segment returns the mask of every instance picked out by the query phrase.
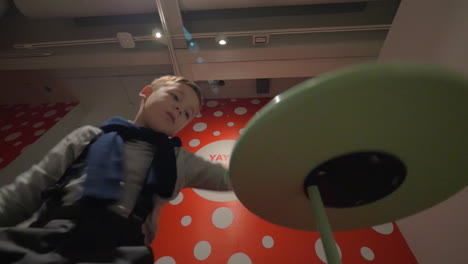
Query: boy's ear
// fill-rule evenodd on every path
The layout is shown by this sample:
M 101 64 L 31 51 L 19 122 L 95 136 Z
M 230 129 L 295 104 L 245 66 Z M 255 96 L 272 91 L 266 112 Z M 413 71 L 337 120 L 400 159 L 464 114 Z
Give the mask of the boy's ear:
M 139 95 L 141 99 L 145 99 L 149 97 L 149 96 L 153 91 L 152 87 L 149 84 L 148 86 L 144 87 L 139 94 Z

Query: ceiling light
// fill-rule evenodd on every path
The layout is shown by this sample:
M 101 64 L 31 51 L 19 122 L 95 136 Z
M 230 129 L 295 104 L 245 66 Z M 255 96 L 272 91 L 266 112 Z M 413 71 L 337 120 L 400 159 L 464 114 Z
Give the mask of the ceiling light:
M 225 35 L 221 33 L 217 35 L 215 39 L 216 42 L 220 45 L 226 45 L 227 43 L 227 39 Z
M 157 38 L 155 39 L 160 39 L 162 36 L 161 30 L 157 28 L 155 28 L 152 32 L 153 37 Z

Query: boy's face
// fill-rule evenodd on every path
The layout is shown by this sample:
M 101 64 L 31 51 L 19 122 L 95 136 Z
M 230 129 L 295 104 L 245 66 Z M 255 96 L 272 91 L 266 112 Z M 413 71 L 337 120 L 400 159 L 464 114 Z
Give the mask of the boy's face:
M 194 90 L 190 87 L 186 85 L 177 83 L 160 87 L 151 93 L 147 98 L 143 99 L 143 111 L 144 125 L 154 131 L 166 134 L 171 137 L 188 124 L 195 116 L 199 112 L 200 106 L 198 98 Z

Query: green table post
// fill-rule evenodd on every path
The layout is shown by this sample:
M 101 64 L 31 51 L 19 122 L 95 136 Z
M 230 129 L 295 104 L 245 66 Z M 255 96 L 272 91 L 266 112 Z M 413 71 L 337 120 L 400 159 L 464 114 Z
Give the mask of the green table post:
M 308 192 L 311 202 L 314 214 L 317 222 L 318 228 L 322 241 L 328 264 L 341 264 L 341 261 L 333 235 L 330 224 L 328 220 L 318 187 L 314 185 L 308 186 Z

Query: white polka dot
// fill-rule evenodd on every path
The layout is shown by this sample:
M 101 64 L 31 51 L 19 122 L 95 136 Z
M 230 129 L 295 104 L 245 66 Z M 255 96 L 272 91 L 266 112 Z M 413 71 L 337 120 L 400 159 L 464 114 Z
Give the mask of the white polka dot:
M 221 134 L 220 131 L 214 131 L 213 134 L 215 136 L 219 136 Z
M 244 132 L 245 128 L 243 128 L 239 130 L 239 134 L 242 134 Z
M 20 112 L 16 114 L 15 117 L 20 117 L 24 115 L 26 113 L 24 112 Z
M 32 112 L 31 115 L 37 115 L 39 113 L 35 112 Z
M 257 99 L 255 99 L 250 102 L 253 104 L 258 104 L 261 102 Z
M 24 126 L 28 124 L 30 122 L 26 121 L 22 123 L 21 126 Z
M 252 264 L 252 262 L 251 260 L 246 254 L 242 253 L 236 253 L 229 258 L 228 263 L 229 264 Z
M 375 230 L 375 231 L 381 234 L 387 235 L 392 233 L 394 229 L 393 223 L 387 223 L 380 225 L 371 227 Z
M 69 111 L 73 109 L 75 107 L 73 106 L 68 106 L 68 107 L 64 109 L 67 111 Z
M 43 125 L 45 123 L 41 121 L 42 122 L 39 122 L 33 125 L 34 128 L 37 128 Z
M 209 242 L 205 241 L 200 241 L 202 242 L 198 242 L 194 248 L 194 255 L 196 259 L 201 260 L 205 260 L 210 256 L 211 252 L 211 246 Z
M 238 100 L 236 99 L 231 99 L 231 102 L 236 102 Z
M 234 126 L 234 123 L 232 122 L 230 122 L 226 124 L 230 127 Z
M 374 260 L 375 256 L 374 252 L 369 248 L 367 247 L 362 247 L 360 251 L 361 251 L 361 256 L 362 254 L 363 258 L 369 261 L 370 261 Z
M 326 255 L 325 253 L 321 239 L 320 237 L 316 242 L 315 245 L 315 250 L 317 255 L 322 262 L 327 263 Z M 340 247 L 336 244 L 340 258 L 340 260 L 342 255 Z
M 47 112 L 42 116 L 46 117 L 49 117 L 57 113 L 57 111 L 55 110 L 51 110 Z
M 153 264 L 176 264 L 175 260 L 171 257 L 169 256 L 165 256 L 160 258 Z
M 50 103 L 45 106 L 47 107 L 52 107 L 56 105 L 56 103 Z
M 187 226 L 191 224 L 192 220 L 193 219 L 189 216 L 184 216 L 181 220 L 181 225 L 183 226 Z
M 197 118 L 201 118 L 202 116 L 199 112 L 196 116 Z
M 208 108 L 209 107 L 216 107 L 218 104 L 218 102 L 213 100 L 209 101 L 207 103 Z
M 7 138 L 6 136 L 4 140 L 7 141 L 11 141 L 16 139 L 22 135 L 22 133 L 20 132 L 17 132 L 13 133 L 7 136 Z
M 177 205 L 181 203 L 182 202 L 184 197 L 182 193 L 180 191 L 178 195 L 175 199 L 174 199 L 169 202 L 169 203 L 173 205 Z
M 238 115 L 243 115 L 247 113 L 247 109 L 243 107 L 238 107 L 233 111 Z
M 213 115 L 216 117 L 221 117 L 223 114 L 224 113 L 220 111 L 216 111 L 216 113 L 215 111 Z
M 42 135 L 46 130 L 44 129 L 42 129 L 37 131 L 33 134 L 36 136 Z
M 22 143 L 23 142 L 20 141 L 16 142 L 12 145 L 17 146 L 18 146 L 22 144 Z
M 0 130 L 3 131 L 7 130 L 13 127 L 10 123 L 9 125 L 6 125 L 2 126 L 2 128 Z
M 203 131 L 207 128 L 207 124 L 202 122 L 198 123 L 197 123 L 193 126 L 193 130 L 197 132 L 199 132 Z
M 228 227 L 232 224 L 233 220 L 234 217 L 232 212 L 229 208 L 223 207 L 222 207 L 215 210 L 212 216 L 212 221 L 214 225 L 218 228 L 223 229 Z
M 219 202 L 237 201 L 238 200 L 236 196 L 233 191 L 224 192 L 222 191 L 213 191 L 193 188 L 192 190 L 198 195 L 203 198 L 210 201 Z
M 272 237 L 270 236 L 265 236 L 264 238 L 263 236 L 262 243 L 265 248 L 272 248 L 274 244 L 274 241 Z
M 189 142 L 189 146 L 194 147 L 198 147 L 196 146 L 200 145 L 200 140 L 198 139 L 193 139 Z

